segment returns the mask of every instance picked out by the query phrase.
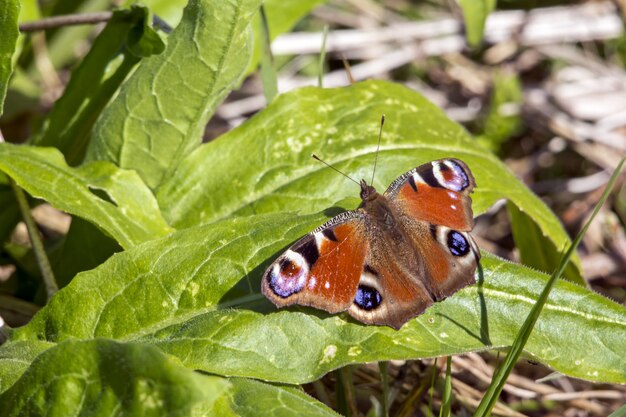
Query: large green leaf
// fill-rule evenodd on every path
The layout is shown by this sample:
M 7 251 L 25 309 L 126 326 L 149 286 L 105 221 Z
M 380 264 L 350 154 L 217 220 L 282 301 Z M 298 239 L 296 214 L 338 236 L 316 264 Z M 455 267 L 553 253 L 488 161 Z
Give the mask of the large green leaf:
M 12 60 L 19 34 L 18 23 L 18 19 L 20 7 L 20 0 L 4 0 L 0 5 L 0 116 L 2 115 L 5 96 L 7 91 L 8 82 L 13 70 Z
M 163 415 L 180 416 L 215 415 L 215 402 L 229 392 L 230 384 L 223 378 L 201 375 L 183 367 L 153 347 L 135 344 L 125 344 L 104 340 L 67 341 L 42 353 L 13 385 L 0 396 L 0 415 L 6 416 L 83 415 L 130 415 L 159 416 Z
M 230 415 L 243 417 L 320 416 L 337 417 L 336 413 L 295 387 L 279 386 L 242 378 L 232 378 L 227 381 L 211 377 L 207 378 L 179 367 L 159 354 L 150 346 L 116 344 L 104 340 L 82 342 L 61 343 L 57 349 L 54 344 L 40 341 L 27 341 L 10 343 L 0 348 L 0 394 L 6 391 L 28 370 L 29 380 L 37 385 L 59 375 L 65 378 L 70 378 L 70 373 L 75 373 L 77 368 L 73 363 L 80 359 L 82 363 L 81 374 L 86 375 L 100 371 L 107 365 L 118 370 L 127 381 L 126 385 L 105 373 L 100 379 L 102 386 L 101 391 L 130 387 L 134 384 L 143 384 L 146 380 L 145 365 L 152 366 L 149 361 L 156 359 L 155 366 L 157 370 L 152 369 L 150 375 L 156 383 L 173 392 L 175 400 L 193 400 L 198 391 L 194 382 L 201 382 L 201 395 L 208 393 L 208 400 L 230 385 L 228 393 L 217 398 L 214 408 L 214 415 L 225 416 Z M 191 392 L 178 395 L 169 382 L 177 383 L 178 378 L 182 379 L 183 389 L 191 388 Z M 22 394 L 17 394 L 13 402 L 18 402 L 32 391 L 43 392 L 43 388 L 30 387 Z M 91 387 L 84 385 L 78 389 L 82 388 L 86 395 L 98 387 L 93 387 L 94 380 Z M 38 370 L 43 381 L 32 381 L 32 375 Z M 40 359 L 35 360 L 40 354 L 52 347 L 54 354 L 48 352 Z M 113 361 L 116 355 L 123 358 L 131 357 L 130 361 Z M 89 361 L 93 356 L 102 361 Z M 23 380 L 16 387 L 24 387 Z M 57 366 L 50 361 L 60 361 Z M 146 406 L 151 407 L 151 403 L 147 401 Z M 230 414 L 231 407 L 236 414 Z M 51 406 L 49 399 L 45 405 Z M 66 408 L 62 411 L 66 413 L 70 410 Z M 66 406 L 76 407 L 75 403 Z M 9 399 L 8 395 L 0 399 Z M 12 388 L 15 395 L 17 388 Z M 59 368 L 63 368 L 61 372 L 57 372 Z M 129 369 L 128 362 L 133 366 Z M 64 357 L 59 351 L 65 353 Z
M 93 125 L 104 107 L 115 93 L 128 74 L 140 60 L 142 56 L 162 52 L 164 45 L 160 38 L 149 27 L 151 16 L 146 8 L 134 7 L 130 10 L 115 10 L 111 19 L 93 43 L 92 47 L 79 66 L 73 71 L 72 76 L 63 94 L 55 104 L 48 117 L 46 127 L 41 136 L 33 142 L 41 146 L 55 146 L 61 150 L 70 164 L 75 165 L 82 161 L 91 133 Z
M 95 162 L 76 168 L 68 167 L 59 151 L 53 148 L 43 148 L 12 145 L 3 142 L 0 146 L 0 171 L 4 171 L 22 188 L 35 197 L 44 199 L 57 208 L 90 221 L 109 234 L 124 248 L 168 234 L 171 229 L 162 218 L 156 201 L 148 188 L 134 172 L 120 169 L 108 162 Z
M 561 251 L 557 251 L 550 247 L 549 242 L 544 237 L 544 235 L 538 226 L 528 214 L 521 211 L 514 204 L 508 203 L 507 208 L 511 224 L 511 231 L 520 255 L 520 259 L 523 264 L 530 266 L 546 273 L 550 273 L 556 269 L 562 255 Z M 570 261 L 567 265 L 563 275 L 566 277 L 572 277 L 577 275 L 576 264 Z
M 255 417 L 259 416 L 276 417 L 286 416 L 309 417 L 338 417 L 338 415 L 327 407 L 295 387 L 279 386 L 264 383 L 249 379 L 233 378 L 229 380 L 233 386 L 231 397 L 231 406 L 238 415 L 244 417 Z
M 166 180 L 156 196 L 167 219 L 178 228 L 209 222 L 234 215 L 287 211 L 314 213 L 339 205 L 345 208 L 354 208 L 359 200 L 344 201 L 358 195 L 358 187 L 310 157 L 312 152 L 357 179 L 370 178 L 376 149 L 380 116 L 385 113 L 387 120 L 382 139 L 378 166 L 374 183 L 382 191 L 399 175 L 418 165 L 434 159 L 454 156 L 462 159 L 470 166 L 478 184 L 473 197 L 474 214 L 482 214 L 498 200 L 508 199 L 533 220 L 546 238 L 548 249 L 557 253 L 569 240 L 557 218 L 535 195 L 518 180 L 498 158 L 474 141 L 462 127 L 446 117 L 444 113 L 421 95 L 400 85 L 377 80 L 335 89 L 304 88 L 278 97 L 270 106 L 247 122 L 216 140 L 197 149 L 183 161 L 174 174 Z M 582 283 L 579 273 L 575 270 L 569 278 Z
M 236 218 L 177 232 L 161 240 L 149 242 L 114 256 L 99 268 L 79 275 L 64 289 L 26 326 L 14 332 L 12 340 L 45 340 L 56 343 L 71 338 L 87 339 L 101 337 L 155 344 L 164 351 L 180 358 L 186 366 L 216 374 L 242 376 L 294 383 L 310 381 L 331 370 L 349 363 L 427 357 L 509 346 L 547 278 L 544 274 L 489 256 L 483 258 L 477 285 L 466 288 L 433 307 L 398 331 L 385 327 L 362 325 L 343 315 L 332 316 L 309 309 L 292 309 L 271 314 L 259 313 L 270 310 L 269 302 L 258 295 L 259 281 L 265 266 L 276 252 L 324 220 L 324 215 L 303 216 L 283 213 Z M 563 281 L 557 284 L 527 346 L 528 354 L 559 371 L 580 378 L 610 382 L 626 382 L 626 358 L 620 352 L 626 341 L 626 308 L 577 285 Z M 250 292 L 234 286 L 239 283 Z
M 14 384 L 30 365 L 37 356 L 55 345 L 56 344 L 44 341 L 20 341 L 13 343 L 8 343 L 0 347 L 0 394 L 5 391 Z
M 248 63 L 251 52 L 250 20 L 259 7 L 260 0 L 231 0 L 225 1 L 191 0 L 186 8 L 181 22 L 168 39 L 168 45 L 163 53 L 145 61 L 122 87 L 120 93 L 101 115 L 94 128 L 94 134 L 88 150 L 87 158 L 112 161 L 120 167 L 136 170 L 147 184 L 154 189 L 176 169 L 182 159 L 200 143 L 205 126 L 216 107 L 239 81 Z

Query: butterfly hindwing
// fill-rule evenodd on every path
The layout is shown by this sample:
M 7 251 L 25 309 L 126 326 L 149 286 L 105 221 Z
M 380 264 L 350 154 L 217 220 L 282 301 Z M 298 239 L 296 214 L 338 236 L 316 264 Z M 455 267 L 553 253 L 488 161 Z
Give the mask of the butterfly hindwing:
M 362 270 L 369 247 L 365 232 L 362 211 L 352 211 L 340 214 L 304 237 L 294 244 L 269 267 L 263 277 L 262 292 L 275 304 L 280 307 L 295 304 L 310 306 L 335 313 L 348 309 L 354 299 Z

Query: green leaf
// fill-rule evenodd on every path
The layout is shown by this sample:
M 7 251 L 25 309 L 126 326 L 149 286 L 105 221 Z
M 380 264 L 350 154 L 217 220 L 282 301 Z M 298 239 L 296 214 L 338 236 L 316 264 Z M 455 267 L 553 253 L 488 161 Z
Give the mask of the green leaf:
M 56 345 L 53 343 L 42 341 L 19 341 L 5 344 L 0 347 L 0 395 L 15 383 L 26 370 L 37 356 L 43 352 Z
M 73 71 L 72 76 L 62 96 L 55 104 L 48 117 L 46 128 L 43 134 L 33 142 L 41 146 L 54 146 L 61 150 L 70 165 L 75 165 L 81 162 L 91 135 L 93 125 L 105 106 L 129 73 L 142 57 L 161 52 L 164 46 L 160 38 L 149 26 L 151 17 L 148 10 L 142 7 L 134 7 L 130 10 L 115 10 L 111 19 L 93 43 L 92 47 L 79 66 Z
M 484 254 L 477 284 L 466 288 L 432 307 L 398 331 L 385 327 L 361 325 L 344 315 L 331 316 L 313 309 L 295 308 L 269 314 L 259 312 L 272 310 L 269 303 L 258 294 L 260 276 L 275 253 L 323 221 L 324 215 L 279 214 L 237 218 L 177 232 L 163 239 L 146 243 L 114 256 L 97 269 L 80 274 L 51 300 L 28 325 L 15 331 L 11 340 L 43 340 L 58 342 L 71 338 L 87 339 L 101 337 L 154 344 L 163 351 L 179 358 L 187 367 L 221 375 L 252 377 L 267 380 L 294 383 L 312 381 L 331 370 L 354 363 L 439 356 L 509 346 L 548 278 L 543 274 Z M 558 282 L 526 347 L 528 354 L 558 371 L 574 377 L 605 382 L 626 382 L 626 359 L 620 350 L 626 341 L 626 308 L 580 286 L 567 282 Z M 245 296 L 240 287 L 251 292 Z
M 507 198 L 533 219 L 544 235 L 560 249 L 570 241 L 555 215 L 529 190 L 518 180 L 500 160 L 473 140 L 463 128 L 446 117 L 444 113 L 421 95 L 400 85 L 381 81 L 371 81 L 335 89 L 304 88 L 279 96 L 270 106 L 242 125 L 219 138 L 195 150 L 163 184 L 156 196 L 167 220 L 179 229 L 236 215 L 289 211 L 315 213 L 338 205 L 344 208 L 354 208 L 358 203 L 358 187 L 310 157 L 314 153 L 356 179 L 371 177 L 381 114 L 387 115 L 374 185 L 382 191 L 399 175 L 423 163 L 437 158 L 458 157 L 469 165 L 477 181 L 477 188 L 472 196 L 475 215 L 482 214 L 498 200 Z M 329 216 L 337 211 L 329 210 Z
M 228 379 L 233 386 L 231 397 L 231 406 L 239 416 L 248 417 L 266 416 L 271 417 L 285 416 L 312 417 L 338 417 L 339 415 L 301 390 L 293 387 L 272 385 L 249 379 L 237 378 Z
M 3 171 L 32 196 L 44 199 L 57 208 L 90 221 L 109 234 L 124 248 L 165 235 L 172 231 L 161 216 L 158 205 L 150 191 L 134 172 L 120 169 L 107 162 L 96 162 L 76 168 L 68 167 L 59 151 L 53 148 L 44 148 L 14 145 L 4 143 L 0 145 L 0 171 Z
M 507 203 L 507 209 L 510 219 L 512 232 L 515 243 L 519 251 L 520 259 L 522 263 L 546 273 L 554 271 L 559 263 L 562 253 L 563 247 L 557 248 L 552 241 L 545 239 L 544 234 L 538 226 L 527 213 L 522 212 L 515 204 Z M 570 259 L 563 275 L 564 278 L 574 282 L 580 282 L 579 264 Z
M 114 253 L 123 250 L 116 242 L 92 224 L 78 217 L 72 219 L 68 233 L 55 250 L 51 251 L 50 256 L 55 278 L 60 288 L 67 285 L 77 273 L 95 268 L 109 258 Z
M 14 54 L 19 33 L 18 24 L 18 19 L 20 8 L 20 0 L 4 0 L 0 5 L 0 117 L 3 113 L 4 101 L 7 90 L 8 83 L 12 73 L 13 69 L 12 59 Z
M 495 8 L 496 4 L 496 0 L 457 0 L 463 11 L 467 41 L 473 48 L 481 44 L 486 21 L 489 15 Z
M 259 6 L 261 0 L 233 0 L 225 1 L 191 0 L 186 8 L 181 22 L 168 38 L 168 45 L 163 53 L 145 61 L 122 87 L 119 94 L 104 111 L 94 127 L 94 134 L 88 150 L 87 159 L 109 160 L 123 168 L 134 169 L 153 190 L 177 168 L 181 160 L 192 150 L 200 144 L 205 126 L 218 104 L 239 82 L 248 63 L 251 52 L 251 44 L 249 22 Z
M 15 384 L 0 396 L 0 416 L 42 415 L 78 415 L 83 413 L 93 415 L 153 415 L 192 416 L 213 414 L 216 401 L 227 394 L 231 384 L 221 378 L 199 374 L 183 367 L 153 347 L 135 344 L 125 344 L 104 340 L 87 341 L 67 341 L 40 354 Z

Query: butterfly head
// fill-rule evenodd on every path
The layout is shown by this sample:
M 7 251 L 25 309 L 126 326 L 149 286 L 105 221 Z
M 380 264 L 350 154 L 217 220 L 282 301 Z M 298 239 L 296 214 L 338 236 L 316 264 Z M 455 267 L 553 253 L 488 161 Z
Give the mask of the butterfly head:
M 360 192 L 360 196 L 363 202 L 370 201 L 374 199 L 375 199 L 378 194 L 376 190 L 372 185 L 368 185 L 366 181 L 363 178 L 360 183 L 361 190 Z

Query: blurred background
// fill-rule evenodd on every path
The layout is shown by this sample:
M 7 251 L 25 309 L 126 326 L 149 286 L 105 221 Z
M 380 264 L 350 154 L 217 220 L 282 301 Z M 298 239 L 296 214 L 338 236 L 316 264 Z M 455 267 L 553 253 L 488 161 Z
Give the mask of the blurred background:
M 288 2 L 266 1 L 273 58 L 261 59 L 262 70 L 251 69 L 241 88 L 229 96 L 206 127 L 206 142 L 235 127 L 267 105 L 269 79 L 276 78 L 279 93 L 310 84 L 336 87 L 367 79 L 386 79 L 403 84 L 425 95 L 496 154 L 558 215 L 570 235 L 575 235 L 591 212 L 626 147 L 626 37 L 624 31 L 626 1 L 496 1 L 305 0 L 293 12 Z M 9 89 L 0 128 L 7 141 L 24 142 L 37 133 L 56 100 L 61 96 L 73 70 L 91 47 L 104 22 L 29 32 L 22 42 L 18 65 Z M 594 384 L 562 377 L 537 364 L 521 360 L 494 413 L 506 416 L 605 416 L 626 402 L 626 390 L 624 386 Z M 609 201 L 585 237 L 579 251 L 586 280 L 593 289 L 622 304 L 626 301 L 626 186 L 622 175 Z M 427 416 L 431 377 L 446 361 L 425 360 L 393 363 L 389 366 L 394 397 L 392 416 Z M 358 366 L 349 374 L 355 388 L 351 404 L 333 404 L 335 391 L 341 386 L 335 373 L 305 387 L 309 393 L 349 414 L 362 416 L 376 409 L 375 393 L 380 390 L 378 366 Z M 458 401 L 453 415 L 469 415 L 480 399 L 498 359 L 494 352 L 453 358 L 453 388 Z M 475 233 L 482 248 L 510 260 L 519 260 L 503 201 L 478 218 Z M 105 0 L 73 1 L 24 1 L 21 22 L 36 21 L 48 16 L 107 11 L 130 4 Z M 0 255 L 0 282 L 6 290 L 11 279 L 37 274 L 19 259 L 29 245 L 25 225 L 18 223 Z M 34 215 L 49 245 L 66 235 L 70 218 L 44 204 L 34 209 Z M 164 34 L 179 21 L 185 1 L 143 1 L 157 16 Z M 39 307 L 38 299 L 10 301 L 19 304 L 18 310 L 1 314 L 15 326 L 28 321 Z

